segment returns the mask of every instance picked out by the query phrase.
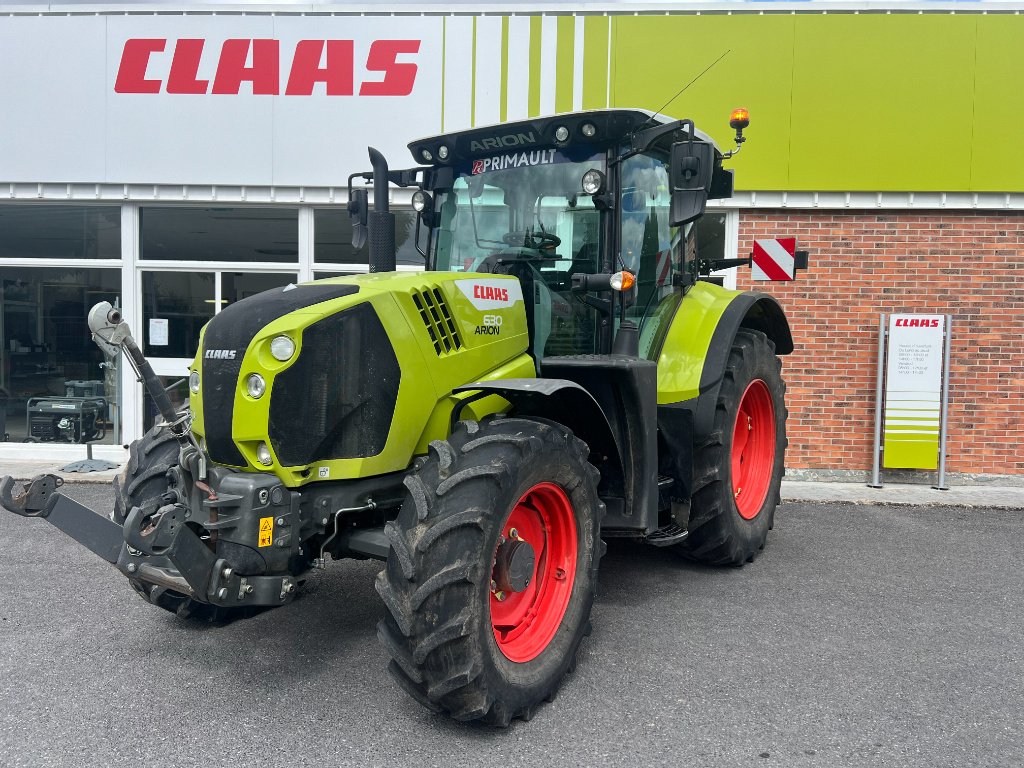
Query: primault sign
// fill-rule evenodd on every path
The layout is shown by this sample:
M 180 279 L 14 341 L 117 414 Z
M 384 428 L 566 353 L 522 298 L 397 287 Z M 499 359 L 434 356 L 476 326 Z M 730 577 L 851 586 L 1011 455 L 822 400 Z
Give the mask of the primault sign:
M 367 145 L 373 145 L 398 164 L 411 160 L 406 145 L 411 138 L 441 131 L 444 21 L 440 16 L 282 15 L 271 14 L 185 15 L 0 16 L 0 101 L 6 108 L 0 127 L 0 174 L 2 181 L 275 186 L 344 186 L 350 173 L 368 168 Z

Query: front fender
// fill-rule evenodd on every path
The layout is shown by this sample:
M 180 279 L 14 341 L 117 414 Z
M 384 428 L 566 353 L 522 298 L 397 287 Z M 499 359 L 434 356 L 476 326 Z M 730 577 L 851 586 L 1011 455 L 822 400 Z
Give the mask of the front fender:
M 604 495 L 622 497 L 625 485 L 624 462 L 612 429 L 604 412 L 591 393 L 573 381 L 553 378 L 530 378 L 475 382 L 455 389 L 454 392 L 477 392 L 479 396 L 498 395 L 512 405 L 512 415 L 545 419 L 559 423 L 568 428 L 590 447 L 590 460 L 601 472 L 601 489 Z

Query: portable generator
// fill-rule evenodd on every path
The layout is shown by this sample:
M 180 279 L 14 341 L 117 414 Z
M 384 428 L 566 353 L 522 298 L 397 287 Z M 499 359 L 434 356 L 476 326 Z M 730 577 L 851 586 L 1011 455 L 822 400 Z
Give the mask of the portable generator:
M 105 428 L 101 421 L 106 405 L 104 398 L 30 398 L 27 403 L 28 442 L 58 442 L 81 443 L 102 439 L 105 435 Z

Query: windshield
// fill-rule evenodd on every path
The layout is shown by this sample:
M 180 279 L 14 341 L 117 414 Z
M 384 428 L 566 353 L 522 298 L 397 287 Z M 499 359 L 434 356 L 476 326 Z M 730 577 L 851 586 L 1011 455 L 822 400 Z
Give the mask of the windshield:
M 574 273 L 597 273 L 601 251 L 601 213 L 582 189 L 582 176 L 591 168 L 605 172 L 605 156 L 586 147 L 512 152 L 472 161 L 459 168 L 453 188 L 439 196 L 439 219 L 434 245 L 434 268 L 441 271 L 502 273 L 514 275 L 522 281 L 531 323 L 531 350 L 538 360 L 548 355 L 595 353 L 600 319 L 596 310 L 571 290 Z
M 584 265 L 575 263 L 582 260 L 591 265 L 587 271 L 595 271 L 600 232 L 599 214 L 590 197 L 581 192 L 582 175 L 589 169 L 605 170 L 604 153 L 595 154 L 589 149 L 545 149 L 507 153 L 471 161 L 456 169 L 457 176 L 452 190 L 439 196 L 439 227 L 435 240 L 435 269 L 443 271 L 495 271 L 498 254 L 523 259 L 534 258 L 540 270 L 580 271 Z

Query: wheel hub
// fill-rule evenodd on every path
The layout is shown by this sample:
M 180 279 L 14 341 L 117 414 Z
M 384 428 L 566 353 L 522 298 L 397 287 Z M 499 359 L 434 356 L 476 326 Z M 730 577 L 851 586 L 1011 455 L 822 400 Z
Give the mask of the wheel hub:
M 739 515 L 746 520 L 751 520 L 758 515 L 768 495 L 775 460 L 776 436 L 774 405 L 766 383 L 760 379 L 754 379 L 747 387 L 740 400 L 733 433 L 731 462 L 733 493 Z
M 540 655 L 556 635 L 570 602 L 573 588 L 578 549 L 575 516 L 572 504 L 564 490 L 554 483 L 542 482 L 535 485 L 520 497 L 504 522 L 495 548 L 489 598 L 492 628 L 498 648 L 510 661 L 524 663 Z
M 518 593 L 523 591 L 529 586 L 534 570 L 536 559 L 534 548 L 527 542 L 520 538 L 516 537 L 505 540 L 497 549 L 493 574 L 493 578 L 497 589 L 504 592 Z

